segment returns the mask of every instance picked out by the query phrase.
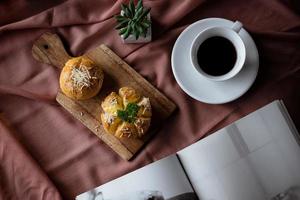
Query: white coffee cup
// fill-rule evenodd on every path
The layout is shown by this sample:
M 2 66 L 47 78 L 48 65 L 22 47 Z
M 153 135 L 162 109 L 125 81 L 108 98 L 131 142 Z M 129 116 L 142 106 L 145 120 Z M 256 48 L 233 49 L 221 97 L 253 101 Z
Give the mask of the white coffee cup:
M 243 26 L 241 22 L 237 21 L 236 21 L 231 28 L 229 27 L 214 27 L 208 28 L 199 33 L 197 37 L 194 40 L 191 47 L 190 52 L 190 56 L 191 62 L 195 68 L 201 75 L 210 80 L 215 81 L 222 81 L 227 80 L 233 77 L 239 73 L 243 67 L 245 62 L 246 56 L 246 51 L 244 43 L 239 34 L 239 33 Z M 197 58 L 197 53 L 200 46 L 206 39 L 210 38 L 217 36 L 225 38 L 230 41 L 233 45 L 236 51 L 236 61 L 232 69 L 227 73 L 223 75 L 218 76 L 214 76 L 206 73 L 203 71 L 199 65 Z

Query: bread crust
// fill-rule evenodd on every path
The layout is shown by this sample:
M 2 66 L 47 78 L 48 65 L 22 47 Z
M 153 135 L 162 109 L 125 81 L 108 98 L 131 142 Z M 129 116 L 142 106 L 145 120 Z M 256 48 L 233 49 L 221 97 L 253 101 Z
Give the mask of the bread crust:
M 103 83 L 104 75 L 101 67 L 96 65 L 93 61 L 86 57 L 82 56 L 73 58 L 67 61 L 61 72 L 59 81 L 61 90 L 64 94 L 70 98 L 77 100 L 82 100 L 89 99 L 97 95 L 101 88 Z

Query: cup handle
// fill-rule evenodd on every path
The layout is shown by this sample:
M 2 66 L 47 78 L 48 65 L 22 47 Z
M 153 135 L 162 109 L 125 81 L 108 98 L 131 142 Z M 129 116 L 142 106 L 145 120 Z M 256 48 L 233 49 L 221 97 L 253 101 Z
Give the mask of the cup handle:
M 233 29 L 236 33 L 240 33 L 238 32 L 242 29 L 243 25 L 241 22 L 237 21 L 236 20 L 232 27 L 232 31 Z

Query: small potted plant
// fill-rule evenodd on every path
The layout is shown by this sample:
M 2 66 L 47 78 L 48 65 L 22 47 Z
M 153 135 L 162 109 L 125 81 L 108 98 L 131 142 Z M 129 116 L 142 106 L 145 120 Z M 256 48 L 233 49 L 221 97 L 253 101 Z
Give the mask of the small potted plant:
M 120 15 L 115 16 L 116 19 L 118 24 L 115 28 L 119 30 L 119 34 L 122 38 L 124 43 L 143 43 L 150 42 L 152 38 L 151 35 L 151 27 L 150 8 L 144 8 L 142 0 L 139 0 L 136 6 L 134 4 L 133 0 L 130 0 L 129 4 L 128 5 L 122 4 L 121 6 L 121 10 Z

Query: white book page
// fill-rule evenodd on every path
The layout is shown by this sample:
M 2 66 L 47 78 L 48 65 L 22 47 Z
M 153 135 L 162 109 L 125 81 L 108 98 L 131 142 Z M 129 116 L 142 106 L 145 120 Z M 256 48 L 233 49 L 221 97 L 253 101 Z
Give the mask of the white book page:
M 91 200 L 95 199 L 104 200 L 140 200 L 149 199 L 144 195 L 154 195 L 157 200 L 170 199 L 175 197 L 179 195 L 184 196 L 195 195 L 193 190 L 188 180 L 176 155 L 173 155 L 159 161 L 153 163 L 133 172 L 112 181 L 80 195 L 75 199 L 80 200 Z M 96 196 L 100 194 L 101 193 L 102 198 Z
M 296 186 L 300 186 L 300 149 L 286 119 L 279 101 L 276 101 L 270 104 L 227 127 L 188 147 L 178 153 L 180 159 L 199 199 L 204 200 L 263 200 L 270 199 L 279 193 L 284 192 L 291 187 Z

